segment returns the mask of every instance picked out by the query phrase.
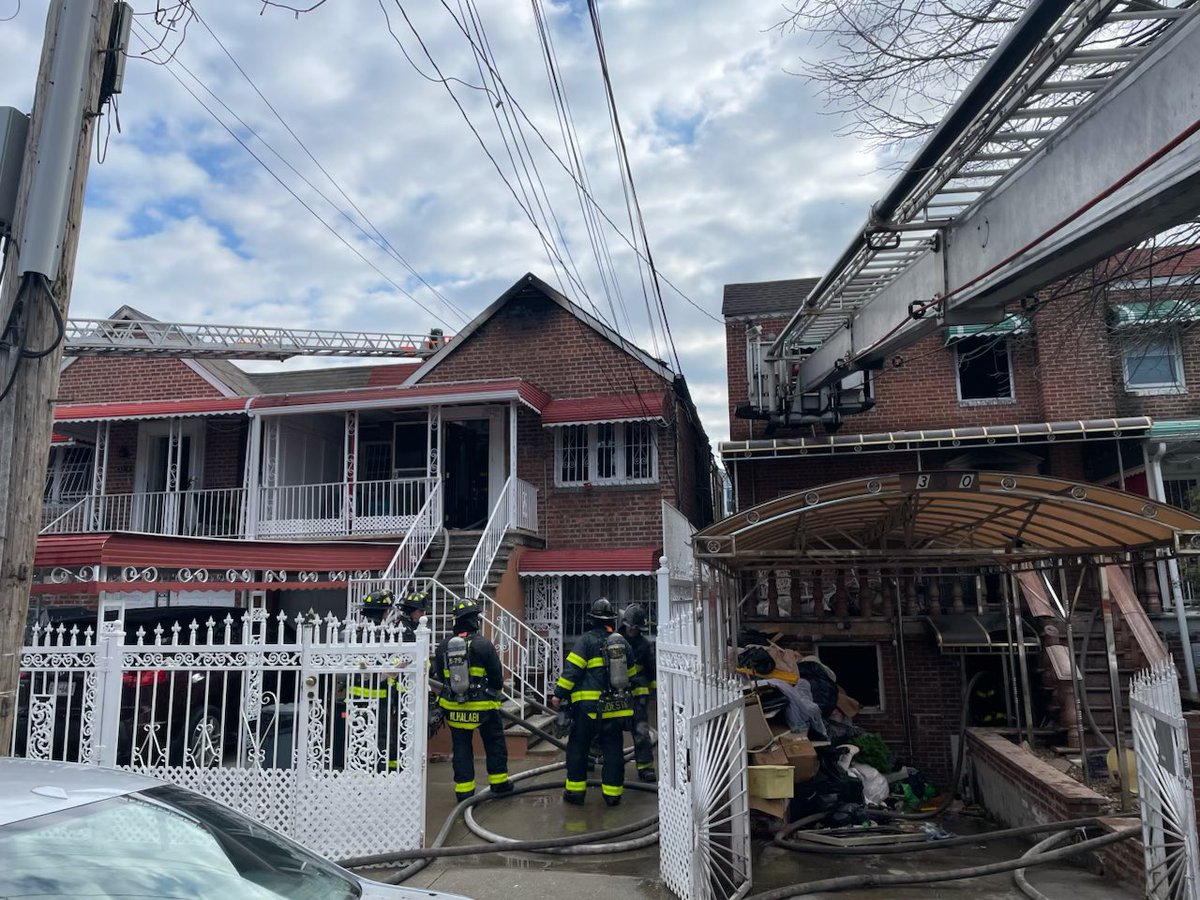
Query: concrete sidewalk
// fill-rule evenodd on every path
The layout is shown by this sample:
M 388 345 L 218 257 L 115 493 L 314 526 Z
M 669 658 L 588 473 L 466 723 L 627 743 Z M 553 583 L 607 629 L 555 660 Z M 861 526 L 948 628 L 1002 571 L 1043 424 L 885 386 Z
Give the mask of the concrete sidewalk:
M 405 883 L 408 887 L 437 889 L 479 900 L 510 900 L 514 898 L 560 898 L 564 900 L 611 895 L 626 900 L 668 900 L 673 896 L 660 880 L 658 845 L 635 851 L 594 856 L 505 853 L 493 853 L 436 861 Z M 598 789 L 590 789 L 586 806 L 572 807 L 562 802 L 562 774 L 560 770 L 534 779 L 551 787 L 544 792 L 499 799 L 475 807 L 481 827 L 515 839 L 534 839 L 583 834 L 613 828 L 657 814 L 656 794 L 627 789 L 622 806 L 612 809 L 604 806 Z M 752 893 L 796 883 L 862 872 L 918 872 L 972 866 L 1019 856 L 1031 845 L 1017 839 L 906 856 L 846 857 L 791 853 L 757 840 L 754 844 Z M 1140 894 L 1077 866 L 1059 865 L 1030 870 L 1029 881 L 1051 898 L 1075 900 L 1135 900 Z M 1008 873 L 960 882 L 811 896 L 883 900 L 887 898 L 945 898 L 1022 900 Z M 426 840 L 431 843 L 455 804 L 449 762 L 429 764 Z M 483 843 L 459 819 L 450 834 L 447 846 Z M 948 819 L 943 826 L 952 833 L 970 833 L 984 827 L 977 819 Z M 512 774 L 554 761 L 551 757 L 512 761 Z M 476 767 L 482 778 L 483 764 L 479 759 Z M 626 777 L 636 778 L 631 765 Z

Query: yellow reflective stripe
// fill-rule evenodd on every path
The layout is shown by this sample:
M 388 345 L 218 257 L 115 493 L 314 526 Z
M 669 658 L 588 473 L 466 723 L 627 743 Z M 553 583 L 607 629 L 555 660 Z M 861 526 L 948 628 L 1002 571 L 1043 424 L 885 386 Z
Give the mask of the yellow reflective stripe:
M 572 664 L 581 668 L 587 668 L 587 661 L 573 651 L 568 654 L 567 662 Z
M 486 677 L 487 673 L 483 667 L 470 666 L 469 669 L 469 674 L 473 676 L 482 677 Z
M 602 692 L 598 690 L 580 690 L 572 692 L 571 697 L 572 702 L 586 701 L 591 700 L 599 700 Z
M 648 696 L 651 690 L 647 687 L 639 687 L 633 689 L 631 693 L 634 697 L 641 696 Z
M 651 680 L 650 685 L 649 685 L 652 690 L 656 690 L 657 686 L 657 684 L 656 680 Z
M 367 688 L 359 686 L 351 686 L 349 689 L 350 696 L 360 698 L 379 699 L 386 698 L 388 694 L 387 689 L 379 689 Z
M 455 782 L 455 791 L 458 793 L 463 793 L 473 791 L 476 789 L 476 784 L 474 780 L 467 782 Z
M 507 782 L 509 777 L 507 773 L 501 773 L 497 774 L 488 774 L 488 780 L 490 785 L 495 785 Z
M 587 784 L 586 780 L 582 781 L 572 781 L 568 779 L 565 783 L 565 790 L 573 792 L 586 792 Z
M 631 678 L 636 675 L 640 672 L 642 667 L 638 664 L 634 664 L 628 668 L 628 674 Z
M 575 682 L 563 676 L 557 680 L 556 685 L 559 687 L 569 691 L 574 688 Z
M 637 770 L 642 771 L 640 770 L 654 769 L 654 762 L 646 762 L 644 763 L 637 763 L 636 766 Z
M 603 657 L 594 657 L 587 660 L 586 667 L 589 668 L 594 668 L 603 667 L 605 664 Z
M 456 728 L 462 730 L 474 730 L 479 727 L 479 723 L 474 722 L 468 723 L 456 722 L 452 720 L 447 720 L 451 728 Z
M 623 786 L 617 785 L 611 785 L 603 784 L 602 789 L 603 795 L 609 797 L 620 797 L 623 793 Z
M 605 719 L 621 717 L 629 717 L 633 715 L 633 709 L 625 709 L 619 711 L 602 713 L 601 718 Z
M 479 711 L 496 709 L 500 709 L 500 702 L 496 700 L 470 701 L 461 701 L 463 702 L 449 700 L 443 697 L 439 699 L 439 704 L 443 709 L 458 711 Z

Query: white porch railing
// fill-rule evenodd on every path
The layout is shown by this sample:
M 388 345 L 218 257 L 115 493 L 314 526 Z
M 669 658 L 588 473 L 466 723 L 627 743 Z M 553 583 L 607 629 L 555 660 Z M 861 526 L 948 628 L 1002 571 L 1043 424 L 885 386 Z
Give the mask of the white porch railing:
M 464 575 L 464 582 L 468 595 L 479 600 L 483 609 L 484 633 L 495 643 L 509 688 L 506 693 L 523 707 L 527 697 L 533 697 L 543 704 L 548 702 L 550 679 L 549 670 L 555 656 L 548 641 L 515 615 L 501 606 L 484 592 L 490 571 L 509 529 L 520 528 L 537 531 L 537 491 L 533 486 L 511 476 L 506 482 L 491 514 Z
M 348 615 L 354 616 L 363 597 L 373 591 L 385 588 L 392 591 L 397 598 L 403 597 L 413 589 L 415 574 L 443 523 L 442 497 L 440 480 L 432 479 L 423 504 L 411 523 L 387 568 L 378 579 L 351 579 L 348 584 Z M 436 638 L 439 634 L 430 624 Z
M 418 517 L 436 480 L 422 477 L 357 482 L 353 485 L 354 505 L 347 503 L 350 493 L 345 482 L 261 487 L 257 531 L 259 537 L 290 536 L 342 536 L 352 534 L 394 534 L 406 532 Z
M 128 531 L 164 535 L 234 538 L 243 536 L 243 514 L 245 491 L 240 488 L 171 492 L 151 492 L 95 495 L 84 498 L 44 526 L 42 534 L 92 533 L 116 531 Z

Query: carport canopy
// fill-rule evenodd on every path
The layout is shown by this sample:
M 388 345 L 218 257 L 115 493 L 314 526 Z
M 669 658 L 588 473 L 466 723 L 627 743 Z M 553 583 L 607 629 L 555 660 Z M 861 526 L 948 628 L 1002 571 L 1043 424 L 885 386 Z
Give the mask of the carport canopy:
M 737 513 L 693 535 L 696 557 L 718 561 L 732 568 L 759 568 L 782 564 L 792 567 L 816 567 L 859 560 L 877 564 L 954 565 L 966 562 L 994 564 L 1072 558 L 1115 559 L 1132 552 L 1164 556 L 1200 553 L 1200 519 L 1177 508 L 1122 491 L 1049 477 L 1002 472 L 934 471 L 868 477 L 833 483 L 782 496 Z

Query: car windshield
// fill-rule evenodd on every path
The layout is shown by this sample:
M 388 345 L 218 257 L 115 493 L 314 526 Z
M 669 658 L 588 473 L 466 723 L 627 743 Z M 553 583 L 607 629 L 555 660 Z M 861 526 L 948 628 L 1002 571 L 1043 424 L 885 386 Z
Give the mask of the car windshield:
M 343 871 L 295 843 L 206 798 L 174 786 L 162 786 L 10 824 L 0 830 L 0 898 L 75 897 L 100 898 L 154 897 L 199 900 L 318 900 L 352 900 L 362 894 L 358 884 Z

